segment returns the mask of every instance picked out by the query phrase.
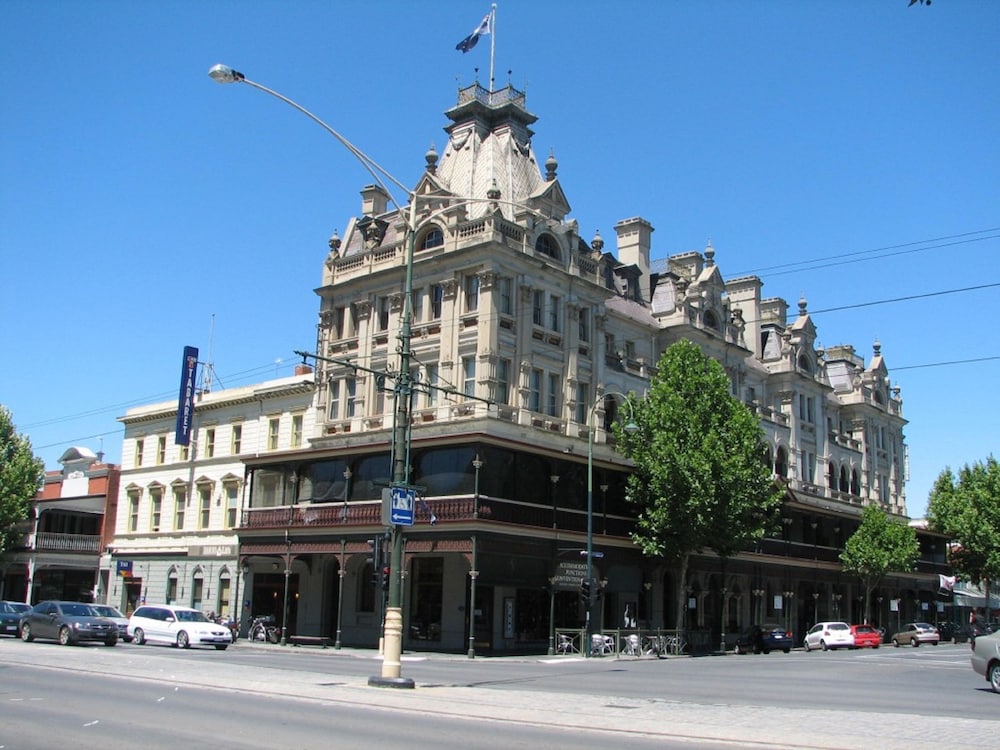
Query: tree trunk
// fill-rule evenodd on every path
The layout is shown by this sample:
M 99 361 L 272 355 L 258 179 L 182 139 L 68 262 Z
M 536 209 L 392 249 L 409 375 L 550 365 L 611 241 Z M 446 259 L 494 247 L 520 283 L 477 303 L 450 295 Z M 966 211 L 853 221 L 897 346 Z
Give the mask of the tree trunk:
M 678 578 L 675 623 L 675 629 L 679 632 L 684 630 L 684 619 L 686 599 L 687 594 L 686 589 L 686 577 L 689 559 L 689 555 L 685 554 L 679 559 L 679 574 Z

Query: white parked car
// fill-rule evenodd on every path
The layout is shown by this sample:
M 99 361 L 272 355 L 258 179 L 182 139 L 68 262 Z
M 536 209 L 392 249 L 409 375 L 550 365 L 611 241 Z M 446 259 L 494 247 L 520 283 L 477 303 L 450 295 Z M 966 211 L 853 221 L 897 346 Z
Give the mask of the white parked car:
M 806 651 L 816 648 L 824 650 L 839 648 L 854 648 L 854 637 L 849 625 L 844 622 L 834 622 L 819 622 L 808 631 L 804 639 L 804 647 Z
M 218 650 L 225 650 L 232 641 L 232 634 L 228 628 L 211 621 L 200 611 L 191 608 L 171 605 L 143 605 L 136 609 L 130 617 L 127 631 L 137 645 L 148 643 L 161 643 L 187 649 L 193 645 L 212 645 Z
M 973 648 L 971 660 L 972 666 L 976 673 L 984 676 L 994 692 L 1000 693 L 1000 631 L 989 634 L 977 636 Z

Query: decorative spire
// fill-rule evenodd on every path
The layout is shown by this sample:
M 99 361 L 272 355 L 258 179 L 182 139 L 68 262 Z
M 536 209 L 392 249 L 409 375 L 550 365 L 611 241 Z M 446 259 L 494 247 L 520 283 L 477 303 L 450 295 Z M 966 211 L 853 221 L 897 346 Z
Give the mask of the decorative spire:
M 709 238 L 707 245 L 705 249 L 704 254 L 706 261 L 706 265 L 710 267 L 714 265 L 714 258 L 715 252 L 714 248 L 712 244 L 711 238 Z
M 804 317 L 807 313 L 807 299 L 804 293 L 800 297 L 798 301 L 799 315 Z
M 426 167 L 426 171 L 431 174 L 435 174 L 437 167 L 438 155 L 433 144 L 433 142 L 425 154 Z
M 604 241 L 600 234 L 599 230 L 595 231 L 595 235 L 591 241 L 591 245 L 595 253 L 599 254 L 602 253 L 604 245 Z

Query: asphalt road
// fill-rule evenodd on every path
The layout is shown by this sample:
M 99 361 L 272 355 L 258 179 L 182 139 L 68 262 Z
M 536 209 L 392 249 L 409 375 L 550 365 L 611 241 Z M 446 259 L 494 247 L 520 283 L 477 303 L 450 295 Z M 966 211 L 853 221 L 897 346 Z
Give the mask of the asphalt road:
M 970 668 L 968 645 L 856 651 L 665 659 L 481 658 L 404 654 L 403 673 L 417 682 L 414 691 L 368 687 L 367 676 L 378 674 L 380 662 L 374 652 L 239 644 L 225 652 L 128 645 L 72 647 L 0 639 L 0 750 L 56 747 L 67 738 L 75 748 L 225 748 L 402 747 L 469 748 L 570 747 L 582 750 L 624 743 L 630 747 L 711 748 L 720 746 L 810 748 L 903 748 L 950 743 L 952 737 L 1000 737 L 1000 700 Z

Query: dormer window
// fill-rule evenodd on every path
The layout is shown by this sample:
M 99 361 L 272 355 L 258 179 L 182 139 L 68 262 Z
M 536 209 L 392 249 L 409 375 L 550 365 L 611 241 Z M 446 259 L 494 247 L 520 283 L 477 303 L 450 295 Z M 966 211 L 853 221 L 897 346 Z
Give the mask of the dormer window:
M 537 239 L 535 245 L 535 251 L 540 254 L 559 260 L 559 249 L 556 241 L 550 234 L 542 234 Z
M 718 331 L 720 330 L 719 320 L 715 313 L 711 310 L 706 310 L 703 315 L 703 322 L 705 327 Z
M 437 227 L 431 227 L 423 236 L 418 246 L 418 250 L 426 250 L 443 246 L 444 242 L 444 236 L 442 230 Z

